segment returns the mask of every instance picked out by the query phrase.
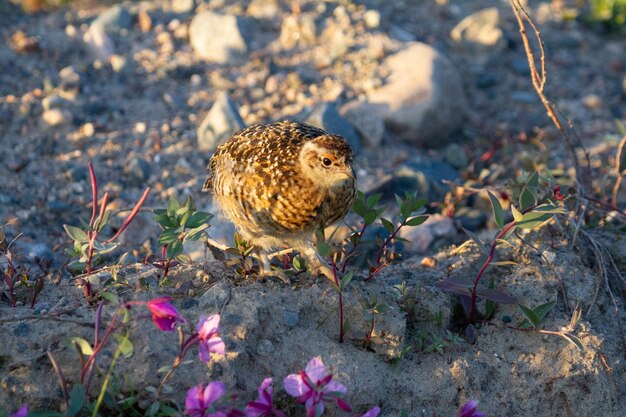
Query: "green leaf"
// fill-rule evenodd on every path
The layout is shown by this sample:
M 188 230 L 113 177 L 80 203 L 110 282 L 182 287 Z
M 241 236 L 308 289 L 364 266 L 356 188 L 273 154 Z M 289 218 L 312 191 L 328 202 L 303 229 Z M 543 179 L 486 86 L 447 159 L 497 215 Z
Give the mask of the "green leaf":
M 483 254 L 488 255 L 488 251 L 484 243 L 476 234 L 468 230 L 469 229 L 462 228 L 462 229 L 470 238 L 472 240 L 475 242 Z
M 581 352 L 584 352 L 585 350 L 584 346 L 581 340 L 577 337 L 570 333 L 560 333 L 559 335 L 561 336 L 578 348 Z
M 213 217 L 211 213 L 199 211 L 192 214 L 185 225 L 189 228 L 196 228 L 209 222 Z
M 185 228 L 186 226 L 187 228 L 187 222 L 191 216 L 192 214 L 193 213 L 186 208 L 184 209 L 186 210 L 183 214 L 180 221 L 180 225 Z
M 364 217 L 366 211 L 364 194 L 360 191 L 357 191 L 357 196 L 354 202 L 352 207 L 352 211 L 361 217 Z
M 522 213 L 513 205 L 511 203 L 511 210 L 514 220 L 517 222 L 521 221 L 523 217 Z
M 65 417 L 66 415 L 59 412 L 48 410 L 39 410 L 35 411 L 31 411 L 30 410 L 26 417 Z
M 134 348 L 132 342 L 125 336 L 115 333 L 113 335 L 116 339 L 118 344 L 117 348 L 120 352 L 125 358 L 129 358 L 134 353 Z
M 210 226 L 207 224 L 203 224 L 198 227 L 188 230 L 185 236 L 185 239 L 194 241 L 200 239 L 204 234 L 203 232 Z
M 353 278 L 353 272 L 350 271 L 343 276 L 340 282 L 340 286 L 342 290 L 346 288 L 346 287 L 350 282 Z
M 538 182 L 538 173 L 534 172 L 524 186 L 520 194 L 519 201 L 520 209 L 523 211 L 530 207 L 536 203 L 536 198 Z
M 531 211 L 523 215 L 522 220 L 517 223 L 517 226 L 524 229 L 531 229 L 539 226 L 551 219 L 554 215 L 550 213 L 543 213 L 535 211 Z
M 537 212 L 555 214 L 564 214 L 568 212 L 565 208 L 556 206 L 549 204 L 544 204 L 546 205 L 541 205 L 532 210 L 533 212 Z
M 178 240 L 179 235 L 180 237 L 181 229 L 179 228 L 168 228 L 161 233 L 158 239 L 158 242 L 163 245 L 168 244 L 168 245 Z
M 390 233 L 393 233 L 395 229 L 395 227 L 392 222 L 386 219 L 381 217 L 380 219 L 381 223 L 386 230 Z
M 188 195 L 181 206 L 185 207 L 190 211 L 195 211 L 196 209 L 195 203 L 191 195 Z
M 66 232 L 71 239 L 76 242 L 88 242 L 88 238 L 87 233 L 83 230 L 77 227 L 64 224 L 63 226 Z
M 540 320 L 536 313 L 531 309 L 520 304 L 519 307 L 522 312 L 532 327 L 536 329 L 540 323 Z
M 417 216 L 407 220 L 405 224 L 407 226 L 418 226 L 422 224 L 427 220 L 429 216 L 425 215 L 420 215 L 422 216 Z
M 378 194 L 374 194 L 368 197 L 366 201 L 366 207 L 369 208 L 373 208 L 379 202 L 382 197 L 382 193 L 376 193 Z
M 69 402 L 69 406 L 66 412 L 66 416 L 73 417 L 77 415 L 83 407 L 86 400 L 86 396 L 84 388 L 81 384 L 75 384 L 72 388 L 70 395 Z
M 180 204 L 179 203 L 174 196 L 171 196 L 169 202 L 168 201 L 167 213 L 169 217 L 174 217 L 176 213 L 180 208 Z
M 98 293 L 100 297 L 107 300 L 113 304 L 117 305 L 118 303 L 119 305 L 119 297 L 115 294 L 110 292 L 104 291 L 103 291 L 98 292 Z
M 191 264 L 192 262 L 192 258 L 188 255 L 183 253 L 176 256 L 176 260 L 177 260 L 182 264 Z
M 321 242 L 321 241 L 316 243 L 316 249 L 322 258 L 329 258 L 332 252 L 332 245 L 326 242 Z
M 372 210 L 368 210 L 363 217 L 364 219 L 365 224 L 368 225 L 372 224 L 376 219 L 377 218 L 377 214 L 376 210 L 370 209 Z
M 170 218 L 167 212 L 163 211 L 162 213 L 155 215 L 155 220 L 159 225 L 162 229 L 176 227 L 180 226 L 179 225 L 174 219 Z
M 106 226 L 108 222 L 108 220 L 112 211 L 110 210 L 106 210 L 103 216 L 101 222 L 98 218 L 96 221 L 95 227 L 98 232 L 102 231 Z
M 77 346 L 81 353 L 86 356 L 90 356 L 93 355 L 93 350 L 89 342 L 82 338 L 76 337 L 69 337 L 69 342 L 74 345 Z
M 404 200 L 403 200 L 401 205 L 400 206 L 400 211 L 403 219 L 404 219 L 408 218 L 411 214 L 412 210 L 412 203 L 408 198 Z
M 499 200 L 494 194 L 489 191 L 488 190 L 488 195 L 491 201 L 494 217 L 495 222 L 499 229 L 502 229 L 504 225 L 503 221 L 503 210 Z
M 146 416 L 155 416 L 157 412 L 158 412 L 160 407 L 160 403 L 157 401 L 156 401 L 152 403 L 146 412 Z
M 183 252 L 183 244 L 180 240 L 176 240 L 170 244 L 168 244 L 167 249 L 167 253 L 168 259 L 173 259 L 175 258 Z
M 539 322 L 543 321 L 546 316 L 554 306 L 557 303 L 554 301 L 549 301 L 551 302 L 544 303 L 533 309 L 539 320 Z

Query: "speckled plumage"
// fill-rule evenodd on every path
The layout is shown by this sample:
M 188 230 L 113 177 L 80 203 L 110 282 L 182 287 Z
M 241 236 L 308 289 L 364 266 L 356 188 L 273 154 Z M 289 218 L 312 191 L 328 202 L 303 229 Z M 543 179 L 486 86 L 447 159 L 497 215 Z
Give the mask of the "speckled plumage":
M 263 125 L 256 125 L 239 131 L 217 149 L 209 164 L 210 176 L 202 189 L 210 190 L 223 215 L 232 221 L 243 236 L 262 249 L 277 248 L 286 244 L 301 251 L 304 242 L 320 225 L 325 227 L 344 217 L 352 205 L 356 190 L 356 181 L 352 165 L 353 155 L 349 144 L 340 136 L 331 134 L 310 125 L 287 121 Z

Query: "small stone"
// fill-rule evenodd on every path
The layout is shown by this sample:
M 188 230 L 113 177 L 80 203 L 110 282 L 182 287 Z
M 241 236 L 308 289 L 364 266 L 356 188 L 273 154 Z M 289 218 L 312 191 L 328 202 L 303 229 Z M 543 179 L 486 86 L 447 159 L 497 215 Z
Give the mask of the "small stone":
M 114 71 L 119 73 L 127 69 L 127 61 L 126 57 L 120 55 L 114 54 L 109 57 L 109 61 L 113 70 Z
M 184 14 L 191 13 L 193 10 L 195 6 L 195 0 L 172 0 L 171 3 L 172 12 Z
M 267 19 L 271 19 L 275 18 L 280 10 L 280 8 L 277 0 L 251 0 L 249 5 L 247 9 L 247 14 L 253 17 L 258 18 Z
M 290 49 L 296 46 L 310 46 L 316 44 L 317 34 L 314 15 L 307 13 L 301 14 L 293 14 L 286 17 L 282 22 L 279 40 L 281 45 L 286 49 Z
M 195 87 L 196 87 L 200 86 L 202 82 L 202 78 L 201 76 L 197 74 L 193 74 L 190 78 L 190 84 Z
M 244 18 L 239 16 L 220 14 L 209 11 L 205 11 L 197 15 L 193 18 L 189 27 L 189 41 L 197 57 L 208 61 L 220 63 L 226 63 L 234 61 L 248 53 L 253 31 L 251 19 Z
M 175 165 L 175 170 L 176 172 L 185 174 L 190 172 L 191 170 L 191 166 L 189 162 L 183 157 L 182 157 L 177 160 L 177 161 Z
M 289 310 L 284 310 L 283 313 L 283 321 L 286 326 L 290 328 L 295 328 L 299 322 L 299 314 L 297 311 Z
M 59 79 L 60 81 L 59 86 L 62 90 L 67 91 L 71 91 L 75 90 L 77 92 L 80 88 L 81 78 L 80 74 L 74 66 L 69 66 L 62 69 L 59 73 Z
M 332 134 L 336 134 L 341 136 L 347 140 L 355 154 L 359 153 L 361 149 L 361 145 L 359 135 L 349 122 L 339 114 L 334 103 L 322 103 L 316 107 L 306 120 L 307 123 L 323 129 Z
M 370 9 L 365 12 L 363 17 L 366 27 L 370 29 L 375 29 L 379 27 L 381 18 L 380 14 L 381 13 L 376 10 Z
M 582 102 L 585 106 L 586 107 L 590 109 L 598 109 L 602 107 L 602 100 L 599 95 L 593 94 L 591 94 L 584 97 L 583 96 Z
M 474 50 L 481 50 L 487 48 L 490 50 L 502 50 L 505 46 L 502 30 L 498 27 L 499 23 L 499 13 L 497 7 L 491 7 L 472 14 L 466 17 L 452 29 L 450 35 L 453 40 L 465 48 L 471 48 Z
M 114 5 L 102 13 L 92 22 L 91 26 L 98 25 L 103 28 L 105 32 L 112 33 L 118 32 L 123 29 L 129 29 L 132 24 L 132 17 L 126 8 L 121 5 Z
M 257 353 L 262 356 L 267 356 L 271 355 L 274 351 L 275 349 L 271 341 L 266 339 L 262 339 L 258 341 L 257 348 Z
M 58 94 L 52 94 L 47 96 L 42 99 L 42 106 L 45 112 L 52 109 L 61 109 L 67 106 L 67 101 Z
M 94 25 L 92 24 L 83 36 L 83 41 L 91 52 L 98 60 L 106 62 L 113 53 L 114 51 L 113 43 L 101 25 Z M 102 62 L 94 61 L 94 67 L 102 66 Z
M 123 171 L 126 176 L 125 179 L 129 184 L 138 185 L 144 185 L 150 177 L 151 169 L 150 164 L 145 160 L 141 158 L 135 157 L 130 159 L 128 163 L 124 165 Z
M 202 122 L 197 131 L 198 150 L 209 152 L 214 151 L 218 146 L 229 138 L 235 132 L 244 128 L 245 124 L 239 113 L 236 103 L 224 92 L 220 92 L 209 112 Z
M 143 33 L 145 33 L 149 32 L 152 27 L 152 19 L 147 11 L 142 9 L 139 13 L 138 16 L 138 21 L 140 28 Z
M 462 169 L 466 168 L 469 164 L 469 159 L 466 153 L 464 148 L 458 144 L 454 143 L 447 146 L 443 149 L 443 156 L 444 160 L 457 169 Z
M 80 131 L 84 138 L 85 137 L 92 137 L 95 133 L 95 127 L 93 123 L 87 123 L 82 126 L 81 125 Z
M 16 325 L 13 330 L 13 333 L 15 336 L 22 337 L 28 336 L 31 332 L 31 326 L 27 323 L 21 322 Z
M 146 123 L 142 122 L 136 122 L 133 129 L 135 133 L 142 134 L 146 133 L 147 127 Z
M 53 109 L 49 110 L 43 111 L 42 118 L 48 125 L 53 126 L 60 126 L 70 124 L 72 121 L 72 114 L 65 110 L 57 109 Z
M 548 264 L 555 264 L 556 259 L 557 257 L 555 252 L 545 250 L 547 251 L 543 251 L 542 255 Z

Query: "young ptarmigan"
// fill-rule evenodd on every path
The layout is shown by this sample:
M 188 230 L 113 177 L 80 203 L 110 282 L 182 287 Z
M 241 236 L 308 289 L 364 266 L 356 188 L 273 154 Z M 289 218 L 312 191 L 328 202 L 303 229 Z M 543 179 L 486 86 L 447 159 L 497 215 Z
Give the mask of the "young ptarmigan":
M 309 125 L 290 121 L 285 121 L 264 125 L 254 125 L 236 133 L 216 150 L 209 163 L 210 175 L 202 189 L 211 192 L 223 216 L 232 221 L 242 237 L 258 248 L 264 272 L 269 274 L 269 259 L 266 251 L 287 246 L 296 250 L 308 258 L 312 265 L 328 275 L 328 267 L 320 263 L 311 247 L 311 237 L 316 229 L 327 226 L 344 217 L 351 207 L 356 193 L 356 179 L 353 167 L 353 153 L 345 139 Z

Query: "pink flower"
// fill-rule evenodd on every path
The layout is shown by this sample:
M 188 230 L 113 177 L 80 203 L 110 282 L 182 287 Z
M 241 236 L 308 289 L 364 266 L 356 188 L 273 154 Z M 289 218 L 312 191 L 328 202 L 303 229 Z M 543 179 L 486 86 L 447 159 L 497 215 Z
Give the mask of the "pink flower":
M 272 378 L 265 378 L 258 389 L 259 396 L 258 400 L 249 402 L 245 409 L 245 417 L 269 417 L 273 416 L 280 417 L 286 417 L 286 415 L 281 411 L 273 407 L 273 397 Z
M 206 362 L 210 361 L 211 353 L 218 353 L 223 355 L 225 352 L 225 345 L 222 339 L 218 336 L 220 317 L 218 314 L 207 317 L 205 316 L 201 316 L 197 327 L 198 336 L 200 340 L 199 343 L 199 357 L 201 361 Z
M 187 391 L 184 414 L 185 414 L 191 417 L 227 417 L 227 413 L 220 411 L 214 409 L 213 404 L 223 396 L 226 390 L 225 385 L 221 382 L 211 382 L 206 387 L 206 388 L 201 385 L 192 388 Z
M 147 302 L 146 305 L 152 314 L 152 320 L 159 329 L 165 331 L 173 331 L 177 322 L 181 322 L 184 323 L 185 321 L 180 315 L 174 306 L 173 306 L 168 302 L 173 298 L 169 297 L 162 297 L 153 299 Z
M 488 414 L 481 412 L 477 411 L 478 401 L 474 400 L 469 400 L 462 408 L 462 409 L 457 412 L 456 417 L 486 417 Z
M 292 374 L 286 377 L 283 382 L 286 392 L 293 397 L 297 397 L 297 401 L 305 404 L 308 417 L 318 417 L 324 412 L 324 401 L 335 400 L 338 406 L 346 411 L 350 411 L 348 405 L 339 397 L 347 392 L 346 387 L 336 381 L 332 381 L 332 374 L 328 374 L 323 363 L 320 358 L 316 357 L 309 361 L 305 369 L 298 374 Z
M 377 417 L 379 415 L 380 411 L 380 407 L 376 406 L 375 406 L 360 417 Z M 355 417 L 359 417 L 360 416 L 353 416 Z
M 11 417 L 26 417 L 28 413 L 28 407 L 27 405 L 23 405 L 19 410 L 10 416 Z

